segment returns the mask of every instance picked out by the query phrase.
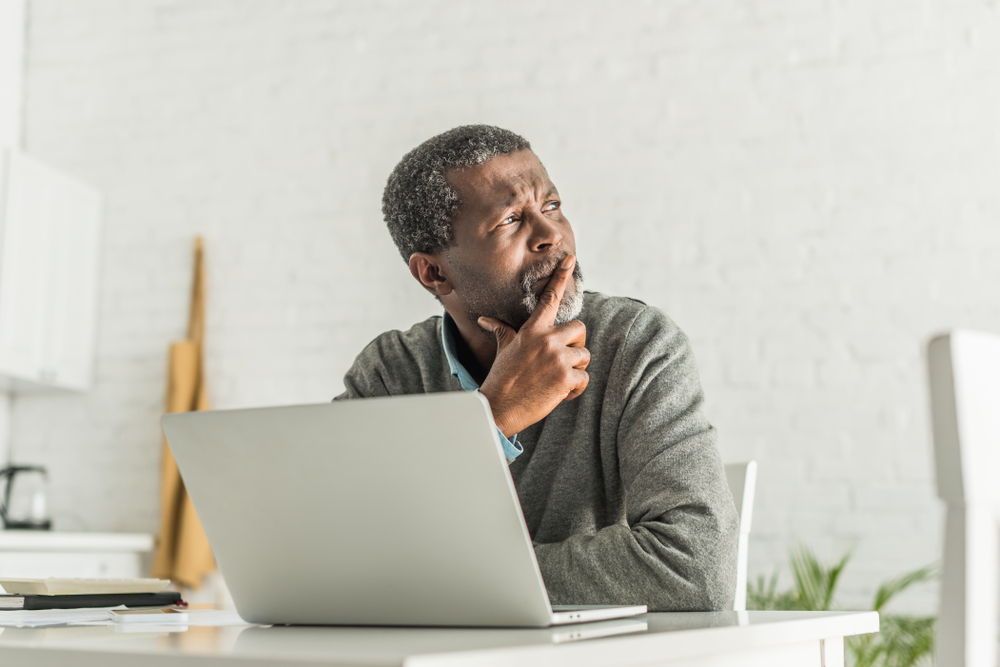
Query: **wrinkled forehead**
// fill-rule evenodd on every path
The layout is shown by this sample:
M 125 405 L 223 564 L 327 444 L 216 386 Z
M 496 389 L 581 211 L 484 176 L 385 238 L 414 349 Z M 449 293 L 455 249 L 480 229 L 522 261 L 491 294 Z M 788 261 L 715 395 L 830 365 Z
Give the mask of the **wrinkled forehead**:
M 446 180 L 459 196 L 464 211 L 481 210 L 485 213 L 490 210 L 505 208 L 515 204 L 520 200 L 551 191 L 554 187 L 543 166 L 532 151 L 525 149 L 510 154 L 497 156 L 482 164 L 468 167 L 452 168 L 445 172 Z

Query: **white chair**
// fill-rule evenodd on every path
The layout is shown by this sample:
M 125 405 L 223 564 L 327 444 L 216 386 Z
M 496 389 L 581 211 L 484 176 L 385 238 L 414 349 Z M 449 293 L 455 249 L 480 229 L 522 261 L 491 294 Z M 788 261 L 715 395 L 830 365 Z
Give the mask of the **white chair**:
M 737 578 L 734 611 L 746 611 L 748 549 L 752 518 L 754 496 L 756 483 L 757 465 L 756 460 L 743 463 L 725 464 L 725 470 L 729 487 L 732 494 L 739 519 L 739 537 L 737 559 Z
M 936 664 L 942 667 L 997 667 L 998 555 L 1000 502 L 1000 336 L 962 330 L 957 330 L 931 340 L 928 349 L 928 358 L 938 493 L 947 506 L 942 569 L 940 612 L 937 623 Z

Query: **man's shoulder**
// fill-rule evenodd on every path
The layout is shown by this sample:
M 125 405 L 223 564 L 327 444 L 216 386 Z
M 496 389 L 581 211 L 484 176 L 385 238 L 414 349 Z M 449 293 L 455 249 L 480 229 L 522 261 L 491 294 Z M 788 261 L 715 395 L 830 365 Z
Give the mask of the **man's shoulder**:
M 441 316 L 433 316 L 404 331 L 392 330 L 379 335 L 360 352 L 344 378 L 346 392 L 341 397 L 353 398 L 389 395 L 414 394 L 450 390 L 448 382 L 450 377 L 440 340 Z
M 404 330 L 390 330 L 379 335 L 364 348 L 359 356 L 392 364 L 420 361 L 429 357 L 437 358 L 441 356 L 440 329 L 442 317 L 435 315 Z
M 609 363 L 612 358 L 631 368 L 637 368 L 658 359 L 671 358 L 690 353 L 689 339 L 673 320 L 662 310 L 633 298 L 609 296 L 593 292 L 585 292 L 584 308 L 579 317 L 587 327 L 587 346 L 593 355 L 603 357 Z
M 590 332 L 627 335 L 637 327 L 644 329 L 650 328 L 658 330 L 662 333 L 669 334 L 679 330 L 674 321 L 660 309 L 649 305 L 640 300 L 628 297 L 611 296 L 596 292 L 584 291 L 584 306 L 578 318 L 588 326 L 588 338 Z

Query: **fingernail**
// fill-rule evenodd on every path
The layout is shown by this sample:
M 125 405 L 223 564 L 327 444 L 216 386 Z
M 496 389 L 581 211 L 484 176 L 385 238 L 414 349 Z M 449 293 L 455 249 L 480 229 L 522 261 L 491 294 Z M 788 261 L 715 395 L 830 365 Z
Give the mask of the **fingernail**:
M 491 332 L 493 331 L 493 327 L 492 327 L 491 323 L 481 316 L 477 321 L 479 326 Z
M 575 261 L 575 255 L 569 253 L 561 262 L 561 268 L 568 269 L 572 266 Z

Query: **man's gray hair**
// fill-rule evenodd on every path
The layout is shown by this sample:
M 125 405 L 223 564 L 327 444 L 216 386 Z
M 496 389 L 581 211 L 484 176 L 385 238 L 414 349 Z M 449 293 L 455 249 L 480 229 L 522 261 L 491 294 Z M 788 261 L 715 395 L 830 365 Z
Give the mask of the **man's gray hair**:
M 389 176 L 383 195 L 382 211 L 391 235 L 405 261 L 415 252 L 437 253 L 453 243 L 452 222 L 460 204 L 458 195 L 447 183 L 445 173 L 447 169 L 480 165 L 499 155 L 509 154 L 521 149 L 530 149 L 530 143 L 522 137 L 502 128 L 486 125 L 468 125 L 455 128 L 429 139 L 405 155 Z

